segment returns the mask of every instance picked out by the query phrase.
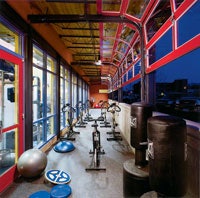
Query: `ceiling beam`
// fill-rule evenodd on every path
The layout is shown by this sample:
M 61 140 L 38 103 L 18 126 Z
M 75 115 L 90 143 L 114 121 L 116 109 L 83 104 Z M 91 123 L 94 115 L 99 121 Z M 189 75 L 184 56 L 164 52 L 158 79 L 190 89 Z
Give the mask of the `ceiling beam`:
M 84 35 L 86 36 L 80 35 L 59 35 L 60 38 L 69 37 L 73 37 L 77 38 L 75 37 L 82 38 L 87 38 L 91 39 L 91 36 L 88 36 Z M 94 38 L 99 38 L 99 36 L 94 36 Z
M 84 2 L 92 4 L 96 4 L 98 2 L 95 0 L 86 0 L 88 1 L 82 0 L 47 0 L 45 1 L 51 3 L 52 2 L 67 3 L 86 3 Z M 109 0 L 104 0 L 104 4 L 121 4 L 121 0 L 115 0 L 114 3 Z
M 95 53 L 81 53 L 77 54 L 73 54 L 73 56 L 91 56 L 98 55 L 98 53 L 94 54 Z
M 82 45 L 80 44 L 89 45 L 94 45 L 91 43 L 79 42 L 72 42 L 72 44 L 73 44 Z M 100 44 L 96 42 L 95 45 L 99 45 Z
M 122 16 L 113 16 L 97 15 L 68 15 L 60 14 L 62 15 L 54 14 L 51 15 L 47 14 L 42 14 L 44 15 L 38 14 L 40 15 L 30 14 L 32 15 L 28 15 L 28 19 L 29 19 L 31 23 L 67 23 L 86 22 L 98 22 L 96 23 L 104 22 L 108 22 L 125 23 L 129 23 L 133 24 L 139 28 L 137 23 L 134 22 Z
M 99 29 L 97 28 L 91 28 L 93 29 L 87 28 L 80 28 L 66 27 L 62 27 L 63 30 L 82 30 L 80 31 L 84 30 L 82 31 L 88 30 L 92 30 L 99 31 Z
M 101 47 L 90 47 L 86 46 L 88 47 L 82 46 L 68 46 L 66 47 L 71 49 L 72 48 L 78 48 L 89 49 L 93 48 L 91 49 L 99 49 Z

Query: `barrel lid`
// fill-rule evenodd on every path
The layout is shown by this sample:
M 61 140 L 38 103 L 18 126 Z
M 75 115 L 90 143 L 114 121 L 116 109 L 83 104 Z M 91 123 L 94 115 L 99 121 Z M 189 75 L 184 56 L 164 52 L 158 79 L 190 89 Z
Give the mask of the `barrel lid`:
M 130 159 L 132 160 L 128 160 L 124 162 L 123 166 L 125 171 L 129 172 L 129 173 L 134 175 L 138 177 L 142 177 L 144 178 L 149 177 L 149 174 L 147 169 L 148 169 L 147 167 L 143 168 L 137 168 L 139 167 L 135 165 L 135 159 Z

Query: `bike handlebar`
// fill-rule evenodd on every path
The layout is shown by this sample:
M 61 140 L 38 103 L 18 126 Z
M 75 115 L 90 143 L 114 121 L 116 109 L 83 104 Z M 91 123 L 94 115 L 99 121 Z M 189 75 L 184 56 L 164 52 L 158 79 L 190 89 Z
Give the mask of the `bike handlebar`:
M 107 109 L 108 112 L 120 112 L 121 110 L 121 109 L 116 103 L 112 103 Z
M 74 108 L 68 103 L 66 104 L 62 107 L 62 112 L 76 112 L 75 108 Z

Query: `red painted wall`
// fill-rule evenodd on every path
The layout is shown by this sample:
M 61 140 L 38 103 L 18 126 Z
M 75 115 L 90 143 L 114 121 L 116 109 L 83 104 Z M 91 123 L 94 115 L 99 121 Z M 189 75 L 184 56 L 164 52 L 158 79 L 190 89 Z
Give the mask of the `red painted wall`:
M 100 100 L 107 101 L 108 99 L 108 94 L 106 93 L 99 93 L 99 89 L 108 89 L 107 85 L 90 85 L 89 89 L 90 91 L 90 100 L 94 99 L 93 100 L 94 102 L 93 107 L 95 107 L 95 105 L 99 103 Z

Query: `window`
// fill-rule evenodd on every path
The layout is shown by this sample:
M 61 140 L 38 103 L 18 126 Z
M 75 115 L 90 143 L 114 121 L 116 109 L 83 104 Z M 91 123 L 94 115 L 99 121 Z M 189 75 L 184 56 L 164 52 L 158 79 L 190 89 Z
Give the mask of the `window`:
M 172 30 L 171 28 L 154 44 L 149 50 L 149 65 L 153 64 L 155 62 L 166 55 L 170 52 L 172 51 Z
M 19 33 L 18 33 L 12 28 L 8 26 L 6 26 L 1 22 L 1 18 L 0 21 L 0 45 L 16 53 L 21 54 L 21 50 L 20 45 L 21 47 L 21 42 L 19 41 L 21 41 Z
M 157 94 L 156 106 L 158 111 L 185 118 L 196 122 L 200 122 L 200 80 L 199 76 L 200 72 L 200 68 L 196 60 L 199 59 L 200 49 L 197 49 L 175 60 L 160 68 L 156 72 L 156 88 Z
M 60 111 L 61 115 L 60 113 L 60 129 L 63 129 L 67 124 L 67 112 L 62 112 L 62 109 L 65 104 L 69 103 L 69 71 L 61 65 L 60 72 L 60 109 L 61 107 Z
M 200 26 L 198 25 L 200 20 L 200 13 L 199 15 L 200 9 L 200 1 L 197 1 L 192 8 L 185 13 L 178 21 L 178 44 L 179 46 L 191 39 L 193 37 L 199 34 L 200 34 Z M 187 30 L 189 31 L 184 31 Z
M 56 62 L 53 58 L 48 55 L 38 47 L 34 45 L 33 48 L 33 105 L 33 146 L 36 147 L 45 142 L 48 141 L 57 130 L 57 126 L 56 121 L 57 117 L 56 113 L 57 103 L 56 92 L 57 92 L 56 87 L 57 82 L 56 77 Z
M 153 12 L 152 16 L 148 21 L 146 25 L 147 36 L 148 40 L 149 41 L 160 28 L 167 20 L 171 15 L 171 11 L 170 2 L 171 1 L 161 0 L 158 5 L 154 12 Z

